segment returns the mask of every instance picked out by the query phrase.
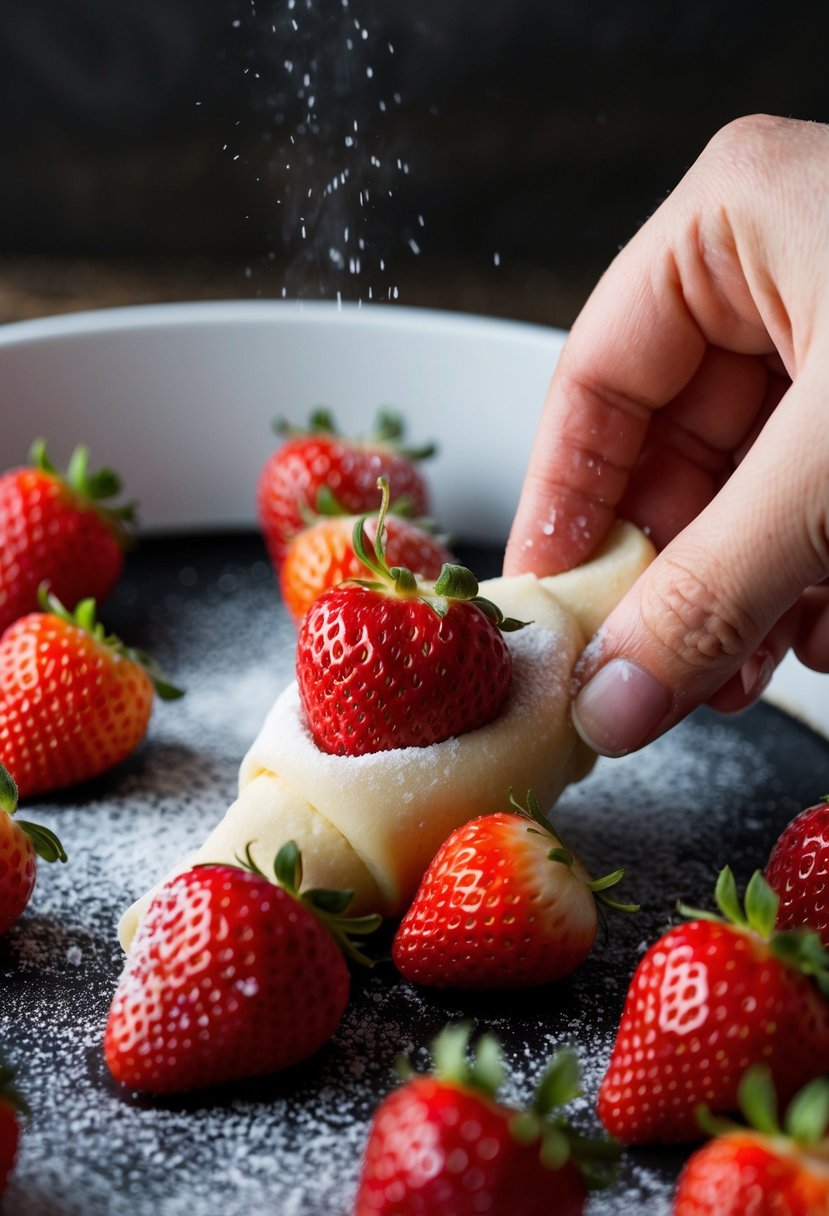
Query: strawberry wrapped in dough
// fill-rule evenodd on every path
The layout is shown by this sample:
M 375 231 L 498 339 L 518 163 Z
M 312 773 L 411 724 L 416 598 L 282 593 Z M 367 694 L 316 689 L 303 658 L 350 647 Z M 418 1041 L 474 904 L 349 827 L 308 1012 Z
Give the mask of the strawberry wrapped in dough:
M 425 747 L 408 747 L 356 756 L 328 755 L 317 747 L 308 729 L 295 681 L 281 693 L 241 765 L 238 798 L 201 847 L 179 869 L 204 861 L 232 861 L 250 845 L 253 858 L 264 870 L 286 839 L 295 839 L 305 859 L 304 886 L 346 887 L 354 891 L 353 912 L 377 911 L 388 917 L 404 911 L 433 855 L 450 832 L 470 818 L 503 809 L 510 788 L 534 790 L 541 806 L 549 809 L 567 784 L 581 780 L 596 759 L 577 736 L 570 719 L 570 677 L 588 637 L 653 558 L 651 543 L 632 525 L 619 524 L 593 560 L 566 574 L 539 579 L 532 575 L 494 579 L 480 585 L 481 594 L 496 601 L 504 613 L 532 623 L 506 636 L 512 657 L 512 677 L 506 702 L 496 718 L 478 729 Z M 149 899 L 147 895 L 125 913 L 119 932 L 126 949 Z

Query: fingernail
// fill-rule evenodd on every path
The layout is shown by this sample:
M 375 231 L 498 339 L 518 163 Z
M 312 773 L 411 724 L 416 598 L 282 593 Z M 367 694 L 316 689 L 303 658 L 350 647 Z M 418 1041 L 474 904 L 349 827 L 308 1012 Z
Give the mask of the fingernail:
M 773 655 L 764 648 L 754 653 L 743 665 L 740 671 L 740 676 L 744 694 L 755 699 L 760 696 L 770 682 L 775 672 L 775 664 Z
M 597 672 L 579 693 L 572 707 L 573 723 L 581 738 L 600 755 L 618 757 L 636 749 L 646 741 L 669 711 L 672 703 L 671 693 L 646 670 L 625 659 L 618 658 L 610 661 Z

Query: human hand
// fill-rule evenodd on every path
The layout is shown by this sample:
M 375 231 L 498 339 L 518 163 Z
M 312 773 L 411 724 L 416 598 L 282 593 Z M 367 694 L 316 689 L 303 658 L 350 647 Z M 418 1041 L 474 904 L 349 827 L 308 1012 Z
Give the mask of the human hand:
M 829 126 L 759 116 L 735 121 L 717 134 L 676 189 L 613 262 L 574 325 L 553 377 L 507 549 L 504 572 L 550 574 L 583 562 L 598 547 L 616 517 L 629 519 L 647 531 L 660 553 L 604 624 L 579 661 L 573 716 L 580 733 L 601 753 L 618 756 L 652 741 L 703 701 L 726 713 L 743 708 L 760 695 L 789 647 L 807 666 L 829 672 Z

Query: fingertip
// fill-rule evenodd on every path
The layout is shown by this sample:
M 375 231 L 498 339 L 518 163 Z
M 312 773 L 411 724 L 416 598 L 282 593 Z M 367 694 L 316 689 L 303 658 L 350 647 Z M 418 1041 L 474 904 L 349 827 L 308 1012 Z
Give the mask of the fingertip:
M 617 758 L 638 749 L 658 734 L 669 721 L 673 703 L 672 692 L 645 668 L 623 657 L 614 657 L 602 666 L 579 691 L 572 705 L 572 724 L 584 742 L 600 755 Z

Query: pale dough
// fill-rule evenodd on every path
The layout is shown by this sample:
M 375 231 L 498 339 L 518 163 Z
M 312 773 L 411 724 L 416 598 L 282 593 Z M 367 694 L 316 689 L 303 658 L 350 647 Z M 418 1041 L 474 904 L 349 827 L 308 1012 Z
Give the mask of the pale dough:
M 357 757 L 331 756 L 318 751 L 305 725 L 295 681 L 280 695 L 241 765 L 238 798 L 205 843 L 174 872 L 198 862 L 234 862 L 243 856 L 248 843 L 258 867 L 271 874 L 276 851 L 289 839 L 295 840 L 304 855 L 304 886 L 344 887 L 355 891 L 353 912 L 376 910 L 388 917 L 404 911 L 436 849 L 455 827 L 475 816 L 507 808 L 510 788 L 521 801 L 532 787 L 542 807 L 549 808 L 566 785 L 587 775 L 595 759 L 571 726 L 569 685 L 573 667 L 589 636 L 651 560 L 654 552 L 644 535 L 630 525 L 619 524 L 593 561 L 565 574 L 538 579 L 531 575 L 491 580 L 481 584 L 481 594 L 493 599 L 505 613 L 533 623 L 507 636 L 513 656 L 513 675 L 508 702 L 497 719 L 480 729 L 426 748 L 409 748 Z M 152 890 L 124 913 L 118 933 L 126 950 L 153 894 Z

